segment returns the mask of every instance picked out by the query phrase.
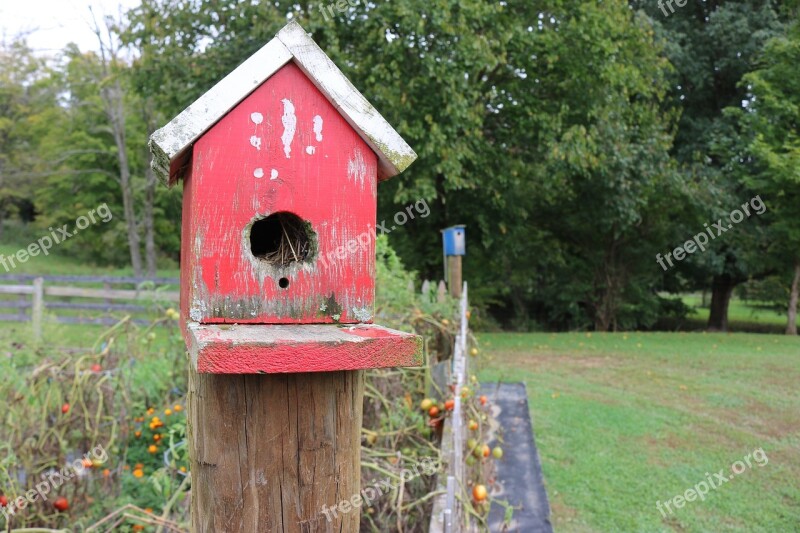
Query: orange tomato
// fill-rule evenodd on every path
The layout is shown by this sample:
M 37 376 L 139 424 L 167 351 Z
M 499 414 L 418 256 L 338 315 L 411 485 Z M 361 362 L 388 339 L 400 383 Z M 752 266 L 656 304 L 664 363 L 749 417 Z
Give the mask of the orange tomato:
M 53 507 L 60 512 L 63 512 L 69 509 L 69 504 L 68 500 L 64 497 L 58 497 L 53 503 Z
M 472 494 L 475 501 L 479 503 L 485 501 L 488 495 L 487 490 L 485 486 L 481 484 L 476 484 L 473 488 Z

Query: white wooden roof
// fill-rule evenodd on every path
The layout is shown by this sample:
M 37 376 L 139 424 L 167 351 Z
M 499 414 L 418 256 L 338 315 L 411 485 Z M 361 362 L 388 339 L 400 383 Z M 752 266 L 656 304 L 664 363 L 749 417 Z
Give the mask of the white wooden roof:
M 395 130 L 352 84 L 297 22 L 292 21 L 279 31 L 276 37 L 245 61 L 166 125 L 151 135 L 149 144 L 153 157 L 152 166 L 156 173 L 168 186 L 172 186 L 181 178 L 190 158 L 193 143 L 240 102 L 289 61 L 294 61 L 378 156 L 379 179 L 386 179 L 403 172 L 418 156 Z

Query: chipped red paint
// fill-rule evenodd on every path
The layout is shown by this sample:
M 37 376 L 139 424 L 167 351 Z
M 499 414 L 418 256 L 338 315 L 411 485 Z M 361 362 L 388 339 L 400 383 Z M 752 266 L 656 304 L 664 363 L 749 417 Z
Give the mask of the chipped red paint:
M 329 325 L 273 326 L 244 325 L 232 326 L 192 325 L 190 329 L 189 346 L 193 364 L 199 373 L 236 374 L 313 372 L 421 365 L 423 361 L 421 337 L 372 325 L 361 325 L 351 328 L 341 328 Z
M 385 330 L 381 329 L 373 328 L 360 327 L 358 328 L 346 329 L 345 331 L 350 334 L 362 337 L 373 338 L 381 338 L 386 337 Z
M 185 178 L 182 241 L 182 309 L 187 320 L 204 323 L 355 323 L 372 314 L 374 294 L 374 231 L 376 215 L 377 156 L 294 63 L 289 63 L 243 100 L 194 144 L 190 173 Z M 284 268 L 270 267 L 250 253 L 246 227 L 255 219 L 286 210 L 309 222 L 319 239 L 316 260 Z M 290 137 L 292 118 L 291 107 L 296 118 L 296 132 Z M 277 281 L 285 276 L 289 282 L 288 288 L 280 288 Z M 314 126 L 322 117 L 321 141 Z
M 422 342 L 419 336 L 369 324 L 373 310 L 375 265 L 374 244 L 377 195 L 377 156 L 294 63 L 289 63 L 243 100 L 195 143 L 189 168 L 184 177 L 181 266 L 181 294 L 182 330 L 195 368 L 199 373 L 238 374 L 313 372 L 422 365 Z M 278 212 L 290 212 L 308 222 L 316 235 L 317 252 L 311 260 L 283 267 L 268 265 L 250 252 L 248 229 L 254 221 Z M 282 277 L 290 282 L 286 289 L 278 285 Z

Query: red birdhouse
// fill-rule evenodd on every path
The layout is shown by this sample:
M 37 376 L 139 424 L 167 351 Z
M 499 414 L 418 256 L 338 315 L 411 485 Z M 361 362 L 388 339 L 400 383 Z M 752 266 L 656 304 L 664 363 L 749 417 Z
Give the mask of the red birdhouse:
M 372 325 L 375 278 L 375 231 L 378 182 L 400 173 L 416 159 L 416 154 L 349 81 L 299 25 L 293 22 L 280 31 L 276 37 L 150 138 L 154 169 L 169 186 L 184 180 L 181 263 L 181 308 L 186 340 L 199 371 L 218 373 L 295 372 L 412 365 L 420 363 L 419 338 Z

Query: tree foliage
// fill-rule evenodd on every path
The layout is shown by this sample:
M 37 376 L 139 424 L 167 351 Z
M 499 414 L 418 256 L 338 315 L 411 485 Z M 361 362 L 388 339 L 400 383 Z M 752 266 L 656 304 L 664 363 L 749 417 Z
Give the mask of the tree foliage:
M 429 280 L 441 277 L 440 228 L 459 223 L 467 224 L 468 248 L 465 270 L 472 296 L 506 326 L 611 329 L 649 326 L 678 307 L 660 297 L 658 292 L 719 287 L 729 295 L 736 284 L 749 278 L 788 272 L 796 225 L 792 225 L 794 149 L 792 53 L 784 22 L 794 7 L 762 1 L 693 2 L 665 17 L 655 2 L 555 0 L 546 3 L 424 0 L 333 3 L 196 0 L 144 0 L 115 29 L 133 58 L 108 75 L 99 56 L 69 47 L 59 63 L 46 65 L 22 49 L 5 52 L 16 59 L 6 73 L 0 103 L 15 120 L 0 122 L 0 165 L 26 168 L 41 186 L 0 188 L 0 207 L 34 203 L 41 227 L 75 215 L 76 210 L 107 200 L 115 214 L 124 212 L 119 190 L 120 156 L 102 99 L 104 84 L 117 83 L 124 90 L 125 134 L 135 209 L 109 223 L 96 241 L 71 244 L 101 262 L 127 262 L 125 220 L 136 219 L 136 231 L 152 233 L 161 257 L 177 257 L 180 192 L 154 191 L 147 171 L 147 133 L 183 109 L 264 44 L 290 19 L 298 19 L 343 71 L 419 153 L 419 159 L 403 175 L 380 186 L 379 221 L 424 197 L 432 214 L 393 231 L 388 239 L 408 266 Z M 736 235 L 713 242 L 708 253 L 697 254 L 665 273 L 654 260 L 759 192 L 771 208 L 769 214 L 736 227 Z M 24 106 L 25 98 L 43 98 L 35 113 Z

